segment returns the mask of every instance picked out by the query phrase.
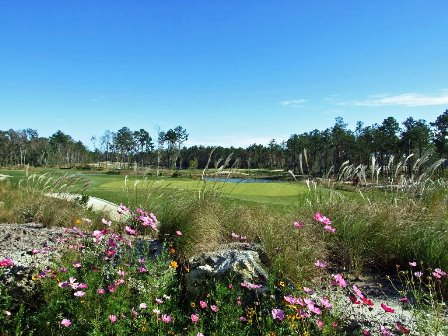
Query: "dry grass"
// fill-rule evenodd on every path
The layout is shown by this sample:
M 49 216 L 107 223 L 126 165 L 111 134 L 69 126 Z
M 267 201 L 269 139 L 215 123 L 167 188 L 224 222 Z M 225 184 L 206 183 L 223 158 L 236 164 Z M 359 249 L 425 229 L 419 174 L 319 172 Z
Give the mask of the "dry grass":
M 47 226 L 51 226 L 70 227 L 82 224 L 81 218 L 85 217 L 92 219 L 94 225 L 100 222 L 102 214 L 96 214 L 77 203 L 45 196 L 45 192 L 63 192 L 71 190 L 81 191 L 83 187 L 78 185 L 80 179 L 68 177 L 51 178 L 45 175 L 32 175 L 16 184 L 6 181 L 0 181 L 0 223 L 28 223 L 32 222 L 41 223 Z

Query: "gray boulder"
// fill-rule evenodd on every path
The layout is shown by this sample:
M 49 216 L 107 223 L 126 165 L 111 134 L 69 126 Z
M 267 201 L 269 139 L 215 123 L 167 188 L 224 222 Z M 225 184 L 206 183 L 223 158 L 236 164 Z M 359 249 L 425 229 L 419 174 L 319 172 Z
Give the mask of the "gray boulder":
M 268 263 L 268 259 L 264 251 L 261 246 L 255 244 L 241 243 L 233 243 L 224 245 L 219 249 L 215 251 L 200 254 L 189 259 L 190 270 L 186 275 L 186 286 L 187 292 L 191 295 L 200 295 L 204 293 L 215 280 L 220 281 L 225 281 L 231 278 L 236 278 L 237 281 L 247 284 L 247 288 L 263 292 L 267 287 L 268 276 L 264 268 Z
M 0 277 L 0 283 L 7 287 L 10 295 L 15 299 L 31 302 L 36 293 L 37 288 L 35 283 L 32 279 L 33 274 L 50 266 L 51 257 L 59 256 L 58 248 L 60 245 L 60 241 L 68 234 L 61 228 L 47 228 L 41 224 L 30 223 L 28 224 L 0 224 L 0 259 L 7 258 L 11 258 L 14 263 L 14 267 L 3 269 L 3 273 Z

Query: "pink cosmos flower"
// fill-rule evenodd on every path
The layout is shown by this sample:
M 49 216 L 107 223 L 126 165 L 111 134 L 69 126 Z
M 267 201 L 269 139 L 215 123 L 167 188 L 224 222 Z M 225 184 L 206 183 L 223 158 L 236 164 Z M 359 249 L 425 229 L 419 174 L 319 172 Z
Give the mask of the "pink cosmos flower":
M 81 297 L 85 296 L 86 293 L 83 291 L 76 291 L 73 295 L 77 297 Z
M 197 323 L 199 320 L 199 316 L 195 314 L 192 314 L 191 317 L 191 319 L 193 323 Z
M 296 298 L 291 296 L 284 296 L 284 300 L 288 303 L 292 305 L 297 305 L 305 306 L 304 300 L 300 298 Z
M 442 278 L 442 275 L 436 272 L 432 272 L 432 274 L 435 278 L 440 279 Z
M 361 304 L 361 302 L 357 300 L 356 296 L 350 293 L 349 296 L 350 301 L 354 304 Z
M 333 275 L 333 276 L 335 280 L 337 285 L 341 287 L 346 287 L 347 285 L 346 281 L 345 280 L 342 276 L 341 274 L 335 274 L 337 275 Z
M 417 262 L 413 261 L 411 262 L 409 262 L 409 264 L 411 267 L 415 267 L 417 264 Z
M 162 322 L 167 323 L 169 323 L 171 321 L 172 317 L 169 315 L 163 314 L 161 318 L 162 320 Z
M 117 273 L 118 275 L 124 277 L 126 274 L 126 272 L 122 270 L 118 270 Z
M 80 289 L 84 289 L 88 288 L 88 285 L 85 283 L 80 283 L 78 287 Z
M 105 294 L 105 290 L 103 288 L 99 288 L 98 290 L 97 288 L 97 294 L 101 295 Z
M 245 281 L 240 284 L 242 288 L 243 287 L 250 289 L 257 289 L 262 287 L 262 285 L 254 284 L 250 283 L 246 281 Z
M 238 319 L 242 322 L 247 322 L 247 321 L 246 317 L 242 316 Z
M 145 303 L 140 303 L 139 308 L 142 309 L 146 309 L 147 308 L 147 304 Z
M 14 266 L 14 263 L 12 259 L 8 258 L 3 258 L 5 259 L 0 260 L 0 267 L 10 267 Z
M 310 299 L 304 299 L 304 301 L 306 304 L 309 311 L 314 313 L 318 315 L 322 314 L 321 313 L 321 310 L 317 307 L 315 305 L 314 301 Z
M 210 308 L 213 312 L 218 312 L 219 310 L 219 308 L 215 305 L 211 305 Z
M 65 267 L 61 267 L 59 270 L 59 272 L 64 273 L 65 273 L 69 270 Z
M 317 267 L 323 269 L 327 267 L 327 263 L 326 263 L 322 261 L 318 260 L 313 264 Z
M 296 221 L 293 222 L 294 227 L 298 229 L 298 228 L 302 228 L 304 225 L 304 223 Z
M 152 312 L 157 315 L 159 315 L 161 311 L 158 309 L 153 309 Z
M 81 267 L 81 263 L 79 262 L 73 262 L 73 264 L 72 264 L 74 268 L 80 268 Z
M 67 286 L 69 285 L 67 281 L 63 281 L 65 282 L 60 282 L 58 283 L 58 287 L 63 288 L 69 287 Z
M 316 212 L 314 216 L 314 220 L 315 220 L 325 225 L 331 225 L 332 223 L 330 219 L 324 216 L 319 212 Z
M 282 320 L 285 318 L 285 313 L 282 309 L 278 309 L 276 308 L 272 310 L 272 315 L 273 319 L 276 319 L 281 321 Z
M 304 318 L 308 318 L 312 315 L 310 313 L 303 309 L 299 309 L 298 308 L 297 313 L 300 317 L 306 319 Z
M 362 299 L 362 300 L 365 304 L 369 306 L 373 306 L 374 305 L 372 301 L 373 300 L 371 300 L 366 297 L 365 297 L 363 298 Z
M 93 241 L 98 244 L 104 237 L 104 235 L 102 231 L 96 230 L 92 232 L 92 233 L 93 238 L 94 236 Z
M 183 235 L 181 231 L 177 230 L 176 233 L 177 236 L 182 236 Z
M 406 327 L 400 322 L 399 321 L 395 324 L 397 325 L 397 330 L 402 334 L 408 334 L 410 333 L 410 329 Z
M 319 308 L 314 305 L 308 305 L 307 307 L 310 311 L 311 312 L 315 314 L 320 315 L 321 313 L 321 312 L 320 308 Z
M 415 272 L 414 275 L 419 278 L 423 275 L 423 272 Z
M 199 304 L 202 309 L 205 309 L 207 307 L 207 303 L 204 301 L 199 301 Z
M 326 308 L 327 309 L 331 309 L 333 306 L 329 301 L 327 298 L 321 298 L 318 300 L 320 300 L 322 307 Z
M 105 252 L 105 253 L 107 257 L 111 257 L 115 255 L 117 253 L 112 249 L 107 249 Z
M 322 329 L 324 326 L 325 325 L 323 321 L 319 319 L 317 321 L 316 319 L 316 324 L 319 329 Z
M 162 304 L 163 302 L 163 300 L 158 298 L 156 298 L 155 301 L 157 304 Z
M 9 311 L 7 309 L 5 312 L 5 315 L 9 317 L 10 316 L 13 314 Z
M 437 268 L 433 271 L 441 275 L 442 276 L 446 276 L 447 274 L 447 273 L 443 271 L 439 268 Z
M 231 233 L 231 237 L 235 239 L 239 239 L 240 237 L 240 235 L 236 234 L 233 232 Z
M 196 336 L 204 336 L 204 334 L 200 332 L 198 332 Z
M 324 228 L 325 230 L 331 233 L 335 233 L 336 232 L 336 228 L 332 227 L 334 226 L 329 225 L 325 225 Z
M 69 319 L 64 319 L 66 318 L 62 319 L 61 323 L 59 323 L 65 327 L 70 327 L 72 323 Z
M 117 316 L 115 315 L 109 315 L 109 320 L 113 323 L 115 323 L 117 320 Z
M 434 271 L 433 273 L 432 271 L 433 276 L 437 278 L 437 279 L 441 279 L 444 276 L 446 276 L 446 272 L 442 271 L 440 268 L 436 268 Z
M 138 268 L 138 270 L 140 273 L 144 273 L 148 271 L 145 267 L 142 266 Z
M 388 313 L 393 313 L 396 311 L 391 307 L 390 307 L 383 303 L 381 303 L 381 309 L 382 307 L 384 311 Z
M 310 295 L 312 295 L 314 293 L 313 290 L 307 287 L 303 287 L 304 292 Z
M 363 330 L 362 333 L 363 336 L 370 336 L 371 334 L 369 330 Z
M 383 325 L 381 325 L 380 328 L 381 336 L 388 336 L 392 335 L 390 330 L 386 327 Z
M 130 235 L 136 235 L 136 230 L 128 226 L 125 226 L 125 231 Z
M 116 288 L 116 286 L 114 285 L 108 285 L 108 291 L 111 293 L 115 292 Z
M 69 286 L 74 289 L 77 289 L 79 285 L 80 284 L 75 281 L 77 281 L 76 278 L 72 277 L 70 277 L 69 280 Z
M 110 227 L 112 224 L 112 222 L 110 221 L 108 221 L 104 218 L 102 218 L 102 222 L 105 226 L 106 225 Z
M 32 249 L 32 253 L 33 255 L 36 254 L 40 253 L 42 251 L 38 249 Z
M 365 298 L 364 297 L 364 296 L 361 291 L 360 291 L 356 285 L 353 285 L 352 287 L 357 296 L 361 299 Z
M 122 278 L 119 279 L 114 281 L 114 285 L 117 286 L 118 286 L 124 283 L 126 281 Z
M 409 300 L 407 297 L 403 297 L 399 299 L 399 302 L 405 303 L 410 301 Z
M 129 208 L 128 208 L 121 203 L 120 204 L 117 210 L 117 212 L 120 214 L 125 214 L 129 213 L 130 209 L 129 211 Z

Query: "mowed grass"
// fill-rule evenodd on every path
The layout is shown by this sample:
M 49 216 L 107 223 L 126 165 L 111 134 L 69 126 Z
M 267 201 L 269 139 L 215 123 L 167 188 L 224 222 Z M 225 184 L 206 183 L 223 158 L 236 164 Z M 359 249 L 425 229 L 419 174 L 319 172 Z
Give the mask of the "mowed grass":
M 234 200 L 246 203 L 262 203 L 285 206 L 292 206 L 296 204 L 299 197 L 307 192 L 308 188 L 304 183 L 292 182 L 250 183 L 208 182 L 184 178 L 131 176 L 99 174 L 87 174 L 74 170 L 42 169 L 34 169 L 32 173 L 41 174 L 46 173 L 59 176 L 66 174 L 76 174 L 83 177 L 89 181 L 89 185 L 85 192 L 89 195 L 102 198 L 115 203 L 132 203 L 144 196 L 164 197 L 161 195 L 176 194 L 174 193 L 197 195 L 201 193 L 218 193 L 222 196 L 230 201 Z M 0 174 L 4 174 L 13 176 L 12 180 L 16 182 L 25 177 L 25 171 L 21 170 L 0 170 Z

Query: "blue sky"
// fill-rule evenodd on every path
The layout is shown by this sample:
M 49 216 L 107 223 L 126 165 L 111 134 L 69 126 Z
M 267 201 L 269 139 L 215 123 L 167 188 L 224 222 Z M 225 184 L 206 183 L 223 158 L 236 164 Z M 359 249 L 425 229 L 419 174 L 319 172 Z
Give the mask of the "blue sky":
M 91 136 L 100 136 L 107 129 L 115 131 L 125 125 L 133 130 L 144 128 L 155 138 L 157 126 L 164 130 L 180 125 L 190 132 L 189 144 L 246 146 L 252 143 L 266 144 L 270 139 L 285 140 L 292 134 L 331 127 L 336 116 L 342 116 L 352 130 L 358 120 L 370 125 L 392 115 L 401 123 L 408 116 L 433 121 L 448 108 L 448 25 L 446 21 L 447 0 L 360 1 L 300 0 L 265 1 L 261 0 L 221 1 L 174 0 L 170 1 L 116 0 L 0 1 L 0 129 L 36 128 L 41 136 L 48 136 L 59 129 L 90 145 Z

